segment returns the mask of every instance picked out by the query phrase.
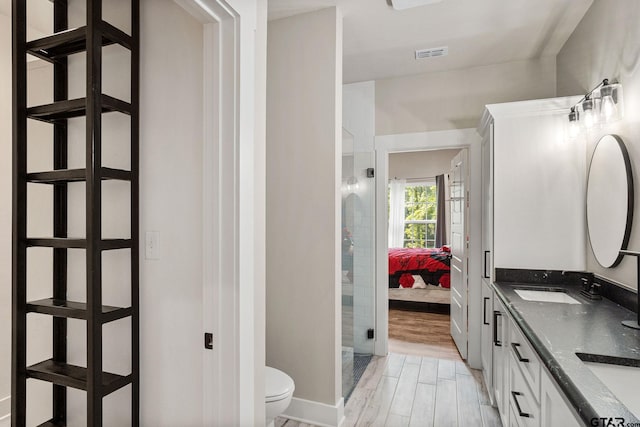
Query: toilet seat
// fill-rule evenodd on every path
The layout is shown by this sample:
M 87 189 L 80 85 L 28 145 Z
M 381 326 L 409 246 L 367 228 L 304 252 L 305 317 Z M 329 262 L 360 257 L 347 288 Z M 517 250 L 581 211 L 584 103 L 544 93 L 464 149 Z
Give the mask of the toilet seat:
M 267 403 L 274 402 L 286 399 L 291 396 L 294 388 L 294 382 L 288 375 L 281 371 L 270 367 L 266 367 L 265 376 L 265 400 Z

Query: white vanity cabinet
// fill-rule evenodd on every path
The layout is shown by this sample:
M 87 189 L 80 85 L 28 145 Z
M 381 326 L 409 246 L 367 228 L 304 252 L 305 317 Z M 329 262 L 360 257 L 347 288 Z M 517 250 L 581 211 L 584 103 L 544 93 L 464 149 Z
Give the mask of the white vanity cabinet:
M 481 357 L 484 379 L 492 404 L 495 404 L 493 389 L 493 292 L 491 286 L 492 280 L 491 276 L 492 268 L 491 258 L 493 241 L 493 231 L 492 170 L 493 122 L 487 124 L 487 130 L 483 136 L 481 150 L 482 162 L 482 260 L 482 308 L 481 345 Z
M 494 324 L 493 337 L 493 357 L 492 361 L 493 373 L 491 390 L 503 425 L 513 427 L 578 427 L 583 425 L 576 411 L 572 408 L 543 364 L 532 346 L 497 295 L 493 292 L 494 315 L 492 317 Z
M 481 339 L 481 358 L 483 370 L 483 378 L 490 397 L 491 403 L 494 404 L 493 389 L 493 291 L 489 283 L 483 280 L 482 283 L 482 316 Z
M 524 427 L 541 427 L 540 420 L 540 386 L 541 364 L 536 354 L 513 320 L 510 320 L 509 365 L 510 363 L 508 395 L 510 410 L 510 417 L 515 418 L 516 423 Z
M 503 312 L 491 294 L 491 287 L 495 280 L 495 268 L 585 270 L 585 215 L 584 178 L 586 174 L 586 157 L 584 145 L 566 140 L 566 114 L 579 97 L 568 97 L 490 105 L 486 106 L 478 131 L 482 139 L 481 153 L 482 169 L 482 251 L 479 255 L 481 263 L 483 315 L 481 350 L 484 379 L 494 404 L 499 407 L 507 402 L 500 414 L 508 414 L 508 400 L 496 392 L 502 389 L 501 381 L 509 376 L 509 356 L 500 345 L 496 345 L 494 331 L 508 329 L 509 322 L 495 323 L 494 311 Z M 508 417 L 503 415 L 503 425 Z M 503 341 L 510 341 L 508 335 Z
M 559 391 L 557 386 L 545 369 L 545 375 L 541 375 L 541 412 L 540 410 L 541 427 L 546 426 L 579 427 L 583 425 L 579 420 L 579 418 L 574 409 L 571 408 L 566 400 L 566 397 Z
M 493 348 L 493 379 L 492 392 L 495 404 L 502 418 L 503 425 L 507 424 L 508 404 L 509 364 L 509 359 L 510 321 L 505 307 L 495 294 L 493 303 L 494 309 L 492 318 L 493 324 L 493 338 L 492 342 Z
M 478 254 L 481 262 L 483 280 L 495 281 L 495 268 L 543 269 L 558 270 L 585 270 L 585 196 L 586 156 L 584 145 L 566 138 L 567 113 L 578 97 L 567 97 L 539 100 L 487 105 L 478 128 L 482 141 L 481 151 L 482 171 L 482 253 Z

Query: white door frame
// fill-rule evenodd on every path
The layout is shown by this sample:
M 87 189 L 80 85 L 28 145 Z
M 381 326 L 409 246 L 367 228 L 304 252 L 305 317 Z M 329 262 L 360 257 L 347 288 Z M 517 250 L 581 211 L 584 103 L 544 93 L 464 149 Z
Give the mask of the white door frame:
M 469 269 L 468 322 L 469 326 L 468 363 L 473 368 L 481 368 L 480 338 L 481 316 L 480 256 L 481 230 L 481 203 L 480 138 L 475 129 L 452 130 L 375 136 L 376 166 L 376 274 L 376 328 L 375 355 L 388 355 L 388 235 L 387 231 L 388 217 L 387 209 L 388 165 L 389 153 L 462 148 L 469 148 L 470 206 L 469 229 L 470 230 Z
M 203 249 L 203 332 L 213 332 L 213 350 L 203 350 L 203 425 L 256 425 L 264 422 L 264 346 L 256 345 L 256 338 L 264 338 L 264 331 L 256 330 L 256 311 L 260 313 L 258 305 L 264 306 L 264 274 L 260 274 L 264 256 L 264 233 L 260 233 L 260 224 L 264 222 L 264 208 L 258 201 L 263 199 L 263 189 L 254 183 L 264 181 L 264 168 L 259 165 L 262 148 L 256 138 L 256 40 L 257 10 L 256 1 L 238 0 L 174 0 L 203 24 Z

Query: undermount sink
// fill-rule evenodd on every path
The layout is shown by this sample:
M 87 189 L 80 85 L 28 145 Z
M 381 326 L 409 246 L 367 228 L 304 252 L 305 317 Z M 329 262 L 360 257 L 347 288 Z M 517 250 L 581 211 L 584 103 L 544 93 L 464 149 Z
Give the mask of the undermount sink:
M 640 360 L 582 353 L 575 353 L 596 377 L 605 385 L 620 402 L 624 404 L 631 413 L 640 419 L 640 400 L 637 395 L 637 386 L 640 382 Z
M 581 304 L 581 302 L 568 295 L 561 290 L 542 290 L 520 289 L 515 289 L 516 294 L 521 298 L 528 301 L 557 303 L 572 304 Z

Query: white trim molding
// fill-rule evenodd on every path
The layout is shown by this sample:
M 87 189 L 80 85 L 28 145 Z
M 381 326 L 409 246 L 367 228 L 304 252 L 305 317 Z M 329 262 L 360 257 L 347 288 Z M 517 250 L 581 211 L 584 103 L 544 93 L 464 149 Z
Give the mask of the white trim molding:
M 471 367 L 481 368 L 479 329 L 481 323 L 480 262 L 479 257 L 481 240 L 481 182 L 480 137 L 475 128 L 375 136 L 376 163 L 376 283 L 376 329 L 375 354 L 385 356 L 388 352 L 388 240 L 387 225 L 388 221 L 387 198 L 389 153 L 462 148 L 469 148 L 470 197 L 469 198 L 470 220 L 469 224 L 470 236 L 469 258 L 468 313 L 469 324 L 468 361 Z
M 263 190 L 254 183 L 264 181 L 264 167 L 256 167 L 263 162 L 261 143 L 256 137 L 256 46 L 257 10 L 256 3 L 243 0 L 174 0 L 203 24 L 203 243 L 203 332 L 213 333 L 213 351 L 203 349 L 203 425 L 257 425 L 264 422 L 264 348 L 256 347 L 257 337 L 264 336 L 264 332 L 256 328 L 255 313 L 265 302 L 258 295 L 264 295 L 264 277 L 260 276 L 260 266 L 264 264 L 263 257 L 264 239 L 256 225 L 264 220 L 264 207 L 258 203 L 264 199 Z
M 326 404 L 294 397 L 286 411 L 281 416 L 292 420 L 321 427 L 338 427 L 342 425 L 344 421 L 344 399 L 340 398 L 334 406 Z

